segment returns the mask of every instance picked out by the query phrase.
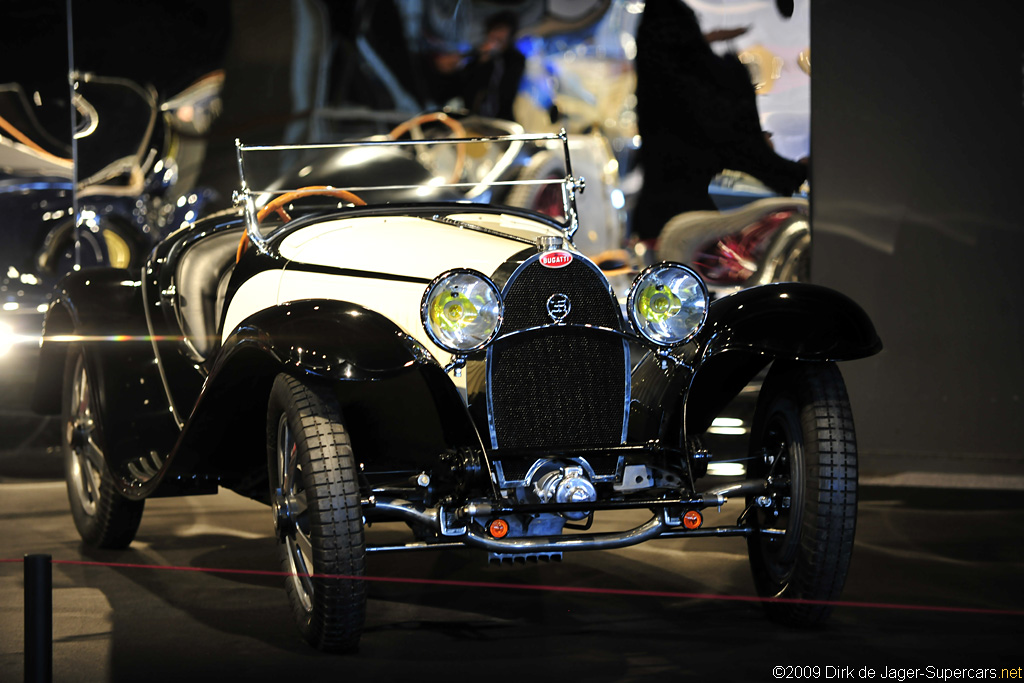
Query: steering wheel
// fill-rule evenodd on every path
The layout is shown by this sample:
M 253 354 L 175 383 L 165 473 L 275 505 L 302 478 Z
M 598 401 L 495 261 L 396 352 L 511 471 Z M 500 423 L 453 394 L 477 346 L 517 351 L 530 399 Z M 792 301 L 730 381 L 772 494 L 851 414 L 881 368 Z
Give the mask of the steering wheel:
M 449 127 L 456 138 L 463 138 L 468 137 L 465 127 L 456 119 L 443 112 L 434 112 L 417 116 L 398 125 L 387 134 L 389 139 L 396 140 L 415 128 L 417 131 L 422 124 L 434 122 L 440 122 Z M 466 144 L 456 144 L 456 159 L 453 171 L 448 181 L 450 183 L 457 183 L 461 177 L 467 155 Z
M 269 202 L 257 212 L 257 223 L 261 223 L 270 213 L 276 213 L 285 222 L 290 221 L 291 217 L 284 208 L 285 205 L 294 200 L 308 196 L 318 195 L 335 197 L 342 199 L 358 206 L 363 206 L 367 203 L 352 192 L 328 186 L 309 186 L 287 192 L 277 197 Z
M 365 206 L 366 202 L 355 194 L 349 191 L 328 186 L 309 186 L 287 192 L 270 201 L 257 212 L 257 223 L 261 223 L 270 213 L 275 213 L 285 222 L 291 221 L 291 217 L 284 207 L 290 202 L 303 197 L 320 195 L 339 198 L 358 206 Z M 236 262 L 239 261 L 249 242 L 247 232 L 243 231 L 236 253 Z

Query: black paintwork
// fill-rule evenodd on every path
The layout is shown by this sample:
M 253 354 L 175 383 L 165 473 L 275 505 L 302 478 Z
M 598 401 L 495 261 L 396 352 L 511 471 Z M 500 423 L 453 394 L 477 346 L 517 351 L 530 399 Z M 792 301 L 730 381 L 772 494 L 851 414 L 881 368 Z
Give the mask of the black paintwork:
M 435 363 L 425 348 L 382 315 L 352 303 L 323 299 L 312 299 L 286 303 L 260 311 L 246 319 L 225 341 L 211 374 L 219 376 L 224 367 L 231 365 L 235 356 L 252 348 L 283 366 L 303 368 L 305 373 L 332 381 L 376 381 L 409 371 L 414 364 Z
M 102 415 L 102 436 L 105 456 L 111 471 L 126 491 L 137 487 L 138 481 L 128 470 L 129 463 L 153 450 L 165 454 L 177 437 L 177 429 L 171 417 L 146 327 L 140 284 L 127 269 L 97 268 L 68 275 L 62 282 L 46 319 L 44 333 L 46 338 L 71 335 L 84 347 L 87 365 Z M 33 408 L 42 413 L 60 413 L 64 362 L 73 339 L 44 342 Z
M 241 237 L 242 223 L 238 212 L 225 212 L 172 235 L 154 250 L 140 283 L 127 271 L 103 269 L 66 278 L 47 320 L 47 334 L 128 335 L 134 342 L 87 342 L 87 360 L 98 387 L 109 465 L 129 497 L 207 491 L 217 482 L 259 499 L 266 498 L 265 402 L 275 375 L 285 371 L 334 386 L 366 473 L 433 471 L 455 452 L 477 452 L 487 468 L 490 456 L 479 435 L 486 432 L 486 414 L 471 416 L 448 377 L 426 349 L 381 314 L 351 303 L 325 299 L 299 301 L 271 307 L 249 317 L 203 358 L 184 342 L 174 278 L 182 256 L 211 236 Z M 846 360 L 876 353 L 882 346 L 867 315 L 847 297 L 822 287 L 789 282 L 748 289 L 712 303 L 705 327 L 693 340 L 665 355 L 648 354 L 633 370 L 627 444 L 648 453 L 654 462 L 686 453 L 685 435 L 700 435 L 723 406 L 771 359 Z M 36 407 L 45 412 L 58 412 L 65 343 L 46 340 Z M 225 259 L 229 299 L 242 283 L 263 270 L 281 268 L 284 263 L 274 254 L 283 236 L 274 235 L 269 256 L 250 249 L 237 265 Z M 483 353 L 470 358 L 469 404 L 480 409 L 482 387 L 473 383 L 474 367 L 483 363 Z M 524 249 L 493 274 L 502 282 L 535 251 Z M 413 213 L 406 207 L 349 211 L 346 215 L 388 215 Z M 450 206 L 417 206 L 415 214 L 430 217 Z M 396 275 L 347 271 L 343 274 L 374 279 Z M 140 462 L 158 474 L 139 478 Z M 299 220 L 281 232 L 290 233 L 313 219 Z M 595 457 L 620 444 L 590 448 Z
M 250 425 L 262 419 L 270 383 L 279 371 L 303 374 L 315 381 L 380 385 L 354 392 L 338 389 L 340 400 L 358 420 L 351 430 L 366 455 L 402 454 L 387 466 L 425 466 L 423 461 L 455 445 L 481 450 L 480 439 L 455 389 L 425 348 L 381 315 L 350 303 L 327 300 L 294 302 L 264 310 L 248 318 L 205 360 L 186 345 L 176 310 L 175 271 L 183 254 L 207 237 L 227 231 L 241 236 L 240 218 L 234 213 L 211 218 L 169 237 L 155 249 L 140 281 L 125 270 L 103 269 L 66 278 L 47 320 L 47 336 L 76 334 L 103 336 L 87 344 L 87 363 L 99 389 L 105 431 L 117 437 L 109 437 L 105 454 L 126 495 L 138 497 L 177 491 L 189 494 L 214 479 L 261 496 L 257 471 L 264 471 L 265 436 Z M 43 346 L 44 358 L 35 405 L 40 412 L 59 413 L 63 366 L 68 344 L 48 339 Z M 228 296 L 236 292 L 239 283 L 266 269 L 282 267 L 279 259 L 250 251 L 235 268 Z M 140 456 L 154 451 L 159 455 L 147 463 L 160 469 L 154 478 L 142 482 L 128 469 Z M 110 343 L 118 336 L 130 336 L 132 341 Z M 377 417 L 366 406 L 377 406 Z
M 171 474 L 184 476 L 194 471 L 221 477 L 225 484 L 240 489 L 265 469 L 265 434 L 251 426 L 262 421 L 271 382 L 280 371 L 304 375 L 308 381 L 334 384 L 361 458 L 387 463 L 387 469 L 424 467 L 426 460 L 451 446 L 479 447 L 479 440 L 455 390 L 425 349 L 381 315 L 350 303 L 327 300 L 305 300 L 268 308 L 249 317 L 226 339 L 211 366 L 208 377 L 174 451 Z M 248 493 L 257 497 L 266 492 L 256 484 Z
M 706 323 L 694 339 L 675 351 L 671 359 L 664 359 L 652 354 L 643 359 L 634 370 L 629 440 L 659 439 L 669 441 L 678 440 L 684 407 L 686 434 L 693 436 L 702 434 L 721 410 L 756 374 L 775 358 L 809 361 L 844 361 L 866 357 L 881 351 L 882 343 L 866 313 L 848 297 L 831 289 L 806 283 L 777 283 L 747 289 L 715 301 L 710 306 Z
M 707 322 L 697 336 L 696 341 L 704 358 L 728 350 L 744 350 L 797 360 L 818 361 L 842 361 L 867 357 L 881 350 L 882 344 L 867 314 L 849 297 L 828 288 L 806 283 L 774 283 L 744 290 L 718 300 L 711 305 Z

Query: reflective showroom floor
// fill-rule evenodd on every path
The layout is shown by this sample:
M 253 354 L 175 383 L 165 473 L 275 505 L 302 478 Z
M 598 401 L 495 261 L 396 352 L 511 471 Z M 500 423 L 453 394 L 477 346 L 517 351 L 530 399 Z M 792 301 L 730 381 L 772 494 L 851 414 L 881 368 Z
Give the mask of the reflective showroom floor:
M 23 407 L 35 374 L 34 363 L 10 365 L 9 384 L 24 389 L 0 395 L 0 682 L 23 680 L 23 555 L 41 552 L 53 556 L 53 680 L 68 683 L 113 681 L 252 680 L 465 680 L 474 675 L 496 680 L 672 681 L 707 676 L 720 680 L 772 681 L 774 666 L 819 666 L 823 676 L 866 666 L 895 677 L 914 669 L 941 677 L 943 669 L 1024 667 L 1020 651 L 1024 627 L 1024 548 L 1024 480 L 1020 461 L 948 457 L 863 457 L 856 547 L 843 601 L 824 628 L 797 631 L 768 622 L 756 601 L 742 538 L 655 541 L 627 549 L 566 555 L 562 563 L 507 567 L 488 566 L 484 555 L 469 550 L 371 556 L 367 576 L 403 582 L 370 582 L 367 624 L 358 656 L 326 656 L 308 648 L 293 626 L 281 577 L 265 574 L 199 572 L 194 569 L 276 572 L 279 568 L 269 509 L 227 491 L 213 496 L 148 500 L 137 539 L 127 552 L 96 552 L 82 546 L 70 515 L 57 447 L 57 420 L 36 418 Z M 367 532 L 378 542 L 404 529 L 404 525 L 376 525 Z M 721 520 L 733 521 L 740 511 L 724 506 Z M 177 570 L 114 566 L 110 564 L 173 567 Z M 721 440 L 714 449 L 735 448 L 737 444 Z M 632 590 L 665 595 L 629 595 Z
M 660 540 L 629 549 L 566 556 L 562 563 L 516 567 L 488 567 L 483 556 L 470 551 L 372 556 L 367 575 L 413 581 L 370 583 L 367 625 L 359 655 L 338 658 L 317 653 L 300 640 L 291 621 L 280 576 L 54 563 L 54 681 L 176 681 L 192 679 L 277 680 L 299 676 L 305 680 L 465 680 L 476 674 L 491 680 L 685 680 L 710 675 L 719 680 L 771 681 L 774 666 L 819 665 L 823 676 L 866 666 L 896 678 L 900 669 L 941 676 L 942 668 L 1012 668 L 1024 665 L 1019 648 L 1024 629 L 1024 592 L 1019 588 L 1024 562 L 1024 487 L 1018 476 L 921 473 L 894 461 L 881 468 L 869 460 L 863 467 L 856 550 L 843 600 L 857 605 L 838 606 L 826 627 L 796 631 L 767 622 L 758 604 L 744 599 L 754 594 L 742 539 Z M 82 547 L 69 514 L 59 459 L 52 447 L 39 447 L 55 424 L 27 426 L 4 432 L 19 448 L 0 451 L 0 560 L 21 559 L 25 553 L 48 553 L 58 562 L 80 561 L 197 569 L 276 571 L 278 567 L 269 509 L 233 494 L 149 501 L 136 542 L 124 552 L 94 552 Z M 0 561 L 0 681 L 23 680 L 22 564 Z M 960 492 L 938 486 L 952 477 L 976 487 Z M 370 529 L 371 538 L 382 539 L 395 532 L 386 526 Z M 418 581 L 443 580 L 491 585 L 437 585 Z M 636 590 L 667 593 L 661 597 L 621 593 Z

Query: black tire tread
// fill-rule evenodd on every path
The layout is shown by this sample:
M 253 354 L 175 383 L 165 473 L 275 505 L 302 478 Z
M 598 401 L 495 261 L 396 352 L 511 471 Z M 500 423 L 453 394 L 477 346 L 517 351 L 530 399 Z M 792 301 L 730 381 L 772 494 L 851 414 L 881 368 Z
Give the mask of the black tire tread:
M 762 596 L 811 601 L 830 601 L 838 598 L 843 588 L 853 552 L 857 504 L 857 449 L 852 412 L 841 374 L 834 363 L 786 363 L 777 361 L 765 382 L 767 393 L 759 404 L 759 413 L 780 393 L 789 392 L 799 407 L 806 467 L 805 504 L 801 528 L 800 547 L 790 579 L 784 586 L 772 585 L 769 578 L 758 575 L 757 562 L 753 555 L 759 548 L 755 541 L 748 544 L 759 592 Z M 830 615 L 833 607 L 822 604 L 766 602 L 765 606 L 773 619 L 792 625 L 807 626 L 820 623 Z M 760 414 L 754 421 L 755 434 L 765 416 Z
M 307 384 L 283 373 L 276 379 L 271 395 L 268 423 L 269 451 L 273 459 L 276 447 L 276 429 L 281 409 L 287 412 L 303 465 L 308 507 L 310 514 L 315 574 L 330 574 L 351 577 L 363 576 L 365 569 L 365 548 L 358 476 L 350 441 L 336 400 L 330 391 L 322 387 Z M 292 595 L 293 585 L 288 583 L 289 596 L 303 635 L 311 645 L 325 652 L 345 653 L 357 649 L 365 617 L 366 582 L 350 579 L 313 578 L 314 604 L 312 612 L 307 615 L 297 597 Z M 286 553 L 282 552 L 282 567 L 288 572 L 289 565 Z
M 113 484 L 108 473 L 104 472 L 101 488 L 100 503 L 96 516 L 99 523 L 88 536 L 83 535 L 83 539 L 90 545 L 99 549 L 126 549 L 133 541 L 140 526 L 144 510 L 145 500 L 134 501 L 124 498 Z

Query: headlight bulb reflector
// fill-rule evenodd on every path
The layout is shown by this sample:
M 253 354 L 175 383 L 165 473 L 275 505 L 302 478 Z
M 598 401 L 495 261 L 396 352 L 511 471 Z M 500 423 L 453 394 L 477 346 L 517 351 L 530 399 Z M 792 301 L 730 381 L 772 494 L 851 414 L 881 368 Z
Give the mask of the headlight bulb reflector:
M 692 338 L 704 323 L 707 315 L 708 295 L 705 285 L 693 270 L 679 263 L 665 262 L 649 267 L 639 275 L 630 290 L 627 301 L 627 308 L 632 324 L 639 334 L 655 344 L 666 346 L 674 346 L 685 342 Z
M 421 305 L 421 320 L 428 335 L 435 344 L 450 353 L 463 354 L 483 349 L 496 336 L 503 317 L 503 304 L 497 287 L 483 274 L 469 269 L 457 269 L 446 272 L 434 280 L 425 291 Z

